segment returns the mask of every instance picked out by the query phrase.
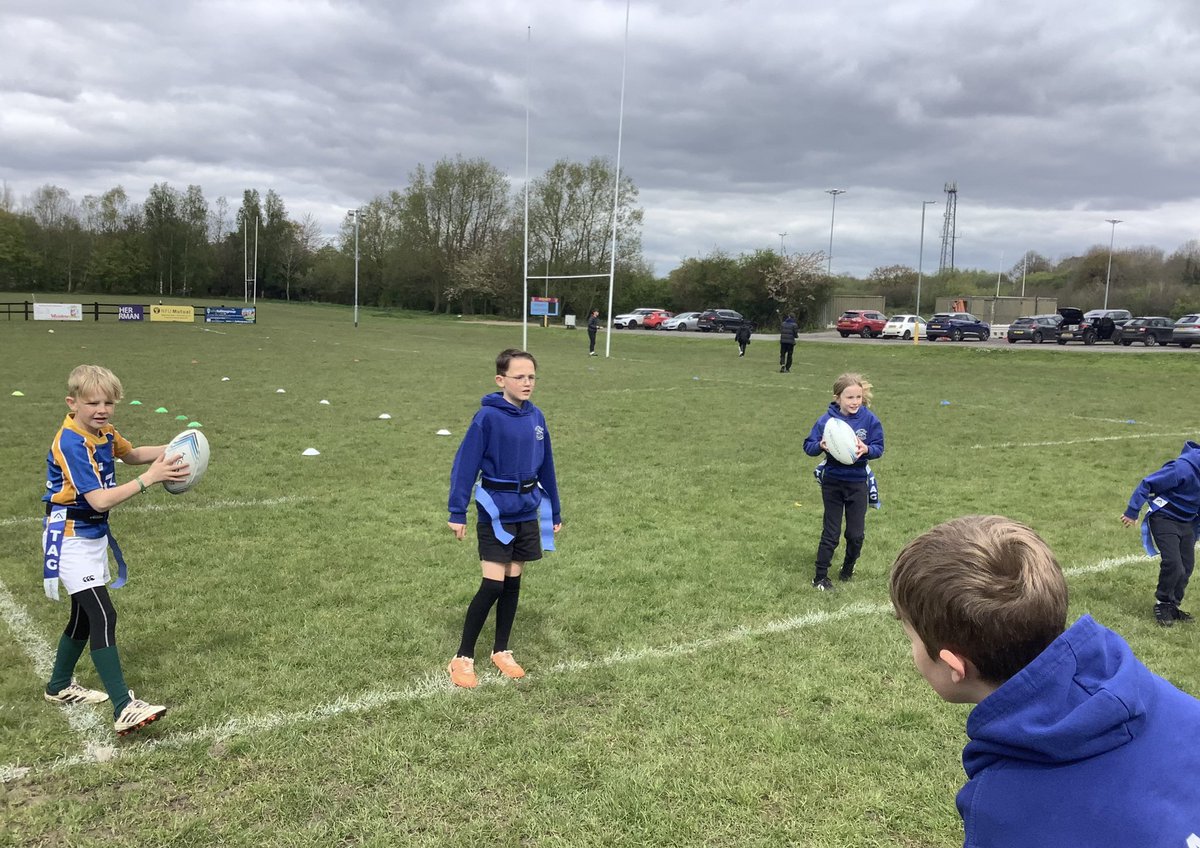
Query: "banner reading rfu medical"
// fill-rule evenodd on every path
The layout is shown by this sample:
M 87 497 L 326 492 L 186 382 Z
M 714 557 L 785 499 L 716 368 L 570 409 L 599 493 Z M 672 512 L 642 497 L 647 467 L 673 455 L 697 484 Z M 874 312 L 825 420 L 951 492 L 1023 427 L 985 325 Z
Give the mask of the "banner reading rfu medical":
M 188 306 L 155 304 L 150 307 L 150 321 L 155 322 L 159 321 L 168 322 L 193 322 L 195 318 L 194 307 Z

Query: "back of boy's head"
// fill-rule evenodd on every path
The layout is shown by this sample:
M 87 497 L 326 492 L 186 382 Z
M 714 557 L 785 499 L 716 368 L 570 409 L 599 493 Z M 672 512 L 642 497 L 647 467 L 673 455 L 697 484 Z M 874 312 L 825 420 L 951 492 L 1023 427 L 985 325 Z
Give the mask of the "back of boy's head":
M 496 375 L 506 375 L 513 359 L 527 359 L 533 364 L 535 371 L 537 367 L 536 360 L 533 355 L 523 350 L 515 348 L 510 348 L 503 351 L 497 356 L 496 363 Z
M 78 365 L 70 374 L 68 380 L 68 395 L 73 398 L 80 399 L 88 396 L 94 392 L 98 393 L 108 400 L 119 401 L 123 396 L 123 388 L 119 379 L 108 369 L 100 365 Z
M 1003 516 L 967 516 L 942 523 L 910 542 L 897 557 L 890 574 L 890 596 L 897 615 L 917 632 L 932 659 L 945 648 L 970 660 L 984 680 L 1000 685 L 1024 668 L 1065 630 L 1068 596 L 1065 579 L 1050 548 L 1031 528 Z

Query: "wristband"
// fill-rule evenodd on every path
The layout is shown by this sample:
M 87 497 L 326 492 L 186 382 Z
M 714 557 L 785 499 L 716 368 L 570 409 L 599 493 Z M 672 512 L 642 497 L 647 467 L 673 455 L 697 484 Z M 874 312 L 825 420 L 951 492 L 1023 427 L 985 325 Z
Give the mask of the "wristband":
M 147 486 L 143 482 L 139 476 L 135 477 L 135 479 L 139 487 L 139 494 L 143 493 L 147 491 Z

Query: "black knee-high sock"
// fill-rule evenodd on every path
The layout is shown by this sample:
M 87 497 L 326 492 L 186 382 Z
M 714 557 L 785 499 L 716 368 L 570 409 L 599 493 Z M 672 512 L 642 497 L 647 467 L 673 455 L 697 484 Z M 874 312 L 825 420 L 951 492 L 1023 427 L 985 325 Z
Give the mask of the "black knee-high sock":
M 503 591 L 498 601 L 496 619 L 496 630 L 494 646 L 494 652 L 500 652 L 508 649 L 508 642 L 518 605 L 521 575 L 510 575 L 505 578 L 503 585 Z
M 504 581 L 482 578 L 480 587 L 469 606 L 464 623 L 461 643 L 457 655 L 473 658 L 476 642 L 491 609 L 504 590 Z

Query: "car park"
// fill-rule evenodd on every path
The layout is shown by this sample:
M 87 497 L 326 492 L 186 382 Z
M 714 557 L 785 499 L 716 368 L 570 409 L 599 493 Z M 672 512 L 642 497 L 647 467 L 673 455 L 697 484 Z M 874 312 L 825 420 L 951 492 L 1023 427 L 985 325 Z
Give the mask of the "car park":
M 836 323 L 836 329 L 844 339 L 853 334 L 864 338 L 877 337 L 882 334 L 888 319 L 883 313 L 872 310 L 847 310 L 841 314 Z
M 956 312 L 952 313 L 940 313 L 932 317 L 926 326 L 926 339 L 933 340 L 944 337 L 956 342 L 961 341 L 967 336 L 972 336 L 982 341 L 986 341 L 990 336 L 990 325 L 968 312 Z
M 664 321 L 662 328 L 666 330 L 696 330 L 700 312 L 691 311 L 678 314 Z
M 1057 313 L 1063 318 L 1056 333 L 1056 342 L 1062 346 L 1071 341 L 1081 341 L 1086 345 L 1091 345 L 1099 341 L 1120 342 L 1120 327 L 1133 316 L 1128 310 L 1108 309 L 1091 310 L 1086 313 L 1075 307 L 1060 307 Z
M 664 322 L 674 316 L 670 311 L 660 310 L 652 313 L 646 316 L 642 323 L 643 329 L 661 329 Z
M 615 316 L 613 320 L 613 326 L 616 328 L 622 328 L 635 329 L 642 325 L 646 317 L 654 313 L 667 311 L 660 308 L 639 308 L 631 312 Z
M 1037 315 L 1020 317 L 1009 323 L 1006 336 L 1008 343 L 1013 344 L 1019 341 L 1028 341 L 1035 344 L 1041 344 L 1044 340 L 1055 339 L 1058 325 L 1062 320 L 1062 316 L 1055 314 Z
M 897 314 L 888 319 L 881 333 L 882 338 L 898 338 L 906 340 L 921 336 L 925 332 L 926 324 L 925 319 L 918 315 L 910 314 Z
M 1124 346 L 1130 346 L 1136 341 L 1148 347 L 1169 343 L 1172 339 L 1174 324 L 1170 318 L 1159 316 L 1145 316 L 1135 318 L 1125 323 L 1120 330 L 1119 342 Z
M 702 312 L 697 321 L 697 328 L 703 332 L 732 332 L 749 323 L 741 314 L 733 310 L 725 309 L 716 309 Z
M 1189 348 L 1194 344 L 1200 341 L 1200 314 L 1192 313 L 1183 316 L 1176 321 L 1173 329 L 1172 342 L 1184 348 Z

